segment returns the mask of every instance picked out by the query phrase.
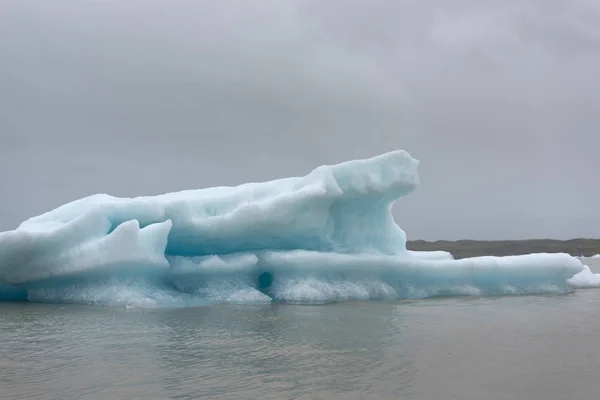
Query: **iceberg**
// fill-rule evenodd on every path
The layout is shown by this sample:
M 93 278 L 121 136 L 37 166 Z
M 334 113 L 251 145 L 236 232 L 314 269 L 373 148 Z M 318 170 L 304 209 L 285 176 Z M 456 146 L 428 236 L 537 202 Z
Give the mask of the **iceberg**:
M 233 187 L 218 187 L 143 197 L 119 198 L 102 193 L 77 200 L 25 221 L 15 230 L 0 233 L 0 300 L 19 300 L 137 306 L 193 306 L 224 302 L 254 303 L 278 301 L 287 303 L 316 304 L 350 300 L 423 298 L 441 296 L 565 293 L 574 290 L 567 280 L 585 269 L 579 260 L 567 254 L 538 254 L 504 257 L 480 257 L 456 260 L 447 251 L 421 252 L 406 250 L 406 233 L 395 222 L 391 212 L 393 202 L 417 189 L 419 161 L 400 150 L 365 159 L 318 167 L 307 175 Z

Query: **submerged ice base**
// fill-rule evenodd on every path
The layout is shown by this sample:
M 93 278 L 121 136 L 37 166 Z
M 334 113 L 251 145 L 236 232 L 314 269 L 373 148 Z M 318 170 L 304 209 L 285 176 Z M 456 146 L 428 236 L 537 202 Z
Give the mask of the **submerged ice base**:
M 418 161 L 403 151 L 395 151 L 374 158 L 318 167 L 306 176 L 238 186 L 191 190 L 151 197 L 118 198 L 107 195 L 95 195 L 72 202 L 22 223 L 16 230 L 0 233 L 0 299 L 147 306 L 179 306 L 208 304 L 218 302 L 267 302 L 322 303 L 347 300 L 413 298 L 454 295 L 488 295 L 544 293 L 562 293 L 572 290 L 567 280 L 584 269 L 580 261 L 566 254 L 546 254 L 505 257 L 484 257 L 456 260 L 447 252 L 415 252 L 406 249 L 406 235 L 393 219 L 391 208 L 395 200 L 413 191 L 418 185 Z

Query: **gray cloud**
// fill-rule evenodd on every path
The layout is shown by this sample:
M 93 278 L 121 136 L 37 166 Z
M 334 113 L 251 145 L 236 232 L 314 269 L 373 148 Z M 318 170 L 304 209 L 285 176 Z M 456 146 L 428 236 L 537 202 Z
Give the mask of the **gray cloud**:
M 30 216 L 81 196 L 99 192 L 130 196 L 304 174 L 317 165 L 370 156 L 402 147 L 421 160 L 421 188 L 395 206 L 396 218 L 411 238 L 497 238 L 598 236 L 600 223 L 598 177 L 600 136 L 600 10 L 595 2 L 580 0 L 397 1 L 393 0 L 270 1 L 52 1 L 35 3 L 10 0 L 0 3 L 0 180 L 3 196 L 0 229 L 9 229 Z

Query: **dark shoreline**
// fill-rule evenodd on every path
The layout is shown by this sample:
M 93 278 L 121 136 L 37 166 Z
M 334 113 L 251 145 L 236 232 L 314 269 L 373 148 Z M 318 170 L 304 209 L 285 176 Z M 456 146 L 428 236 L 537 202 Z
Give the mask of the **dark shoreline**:
M 408 241 L 407 248 L 411 250 L 422 251 L 441 250 L 451 252 L 456 259 L 488 255 L 498 256 L 519 255 L 534 253 L 567 253 L 576 256 L 581 256 L 588 257 L 600 253 L 600 239 L 580 239 L 563 240 L 545 239 L 484 241 L 472 240 L 445 241 L 447 240 L 431 241 L 418 240 L 412 241 Z

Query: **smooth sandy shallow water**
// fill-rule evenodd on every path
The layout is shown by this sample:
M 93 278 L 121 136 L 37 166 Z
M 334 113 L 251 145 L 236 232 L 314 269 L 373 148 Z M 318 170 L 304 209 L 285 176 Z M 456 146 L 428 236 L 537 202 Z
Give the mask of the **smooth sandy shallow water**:
M 570 295 L 481 298 L 451 298 L 417 301 L 341 303 L 322 306 L 263 305 L 229 305 L 173 310 L 152 310 L 24 303 L 0 303 L 0 399 L 396 399 L 464 399 L 592 400 L 600 397 L 600 318 L 600 290 L 581 290 Z

